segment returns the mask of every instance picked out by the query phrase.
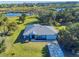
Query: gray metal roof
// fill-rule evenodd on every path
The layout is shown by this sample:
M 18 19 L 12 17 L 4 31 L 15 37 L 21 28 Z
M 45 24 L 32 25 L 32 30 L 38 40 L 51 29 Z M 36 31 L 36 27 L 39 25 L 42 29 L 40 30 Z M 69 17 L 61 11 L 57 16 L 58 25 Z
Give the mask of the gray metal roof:
M 24 32 L 23 35 L 35 34 L 36 35 L 53 35 L 58 33 L 58 32 L 53 26 L 49 26 L 36 24 L 31 24 L 33 25 L 30 25 L 26 27 Z

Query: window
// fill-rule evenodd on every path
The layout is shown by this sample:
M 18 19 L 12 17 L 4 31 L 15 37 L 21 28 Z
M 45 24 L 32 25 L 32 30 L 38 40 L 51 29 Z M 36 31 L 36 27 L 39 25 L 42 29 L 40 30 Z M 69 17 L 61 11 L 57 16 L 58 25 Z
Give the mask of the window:
M 44 35 L 38 35 L 37 38 L 37 40 L 46 40 L 46 36 Z
M 32 39 L 35 39 L 35 35 L 32 35 Z

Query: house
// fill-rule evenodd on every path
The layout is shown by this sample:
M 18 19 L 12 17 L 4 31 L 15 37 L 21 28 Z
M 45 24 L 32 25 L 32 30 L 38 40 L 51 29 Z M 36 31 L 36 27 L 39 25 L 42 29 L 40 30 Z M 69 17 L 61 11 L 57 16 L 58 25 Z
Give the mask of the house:
M 27 39 L 33 40 L 31 39 L 38 40 L 55 40 L 56 39 L 58 35 L 58 31 L 52 26 L 49 26 L 37 24 L 33 24 L 28 26 L 27 26 L 24 31 L 23 36 L 25 40 L 29 40 Z

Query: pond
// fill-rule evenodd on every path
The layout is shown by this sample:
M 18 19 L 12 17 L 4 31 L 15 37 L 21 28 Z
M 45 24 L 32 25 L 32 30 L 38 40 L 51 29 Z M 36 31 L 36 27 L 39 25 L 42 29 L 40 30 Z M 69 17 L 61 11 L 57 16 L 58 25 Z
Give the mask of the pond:
M 21 16 L 23 14 L 21 13 L 6 13 L 5 16 L 13 17 L 16 16 Z M 31 16 L 33 14 L 28 13 L 24 13 L 28 16 Z
M 54 9 L 58 12 L 60 11 L 64 11 L 66 9 L 64 8 L 58 8 Z

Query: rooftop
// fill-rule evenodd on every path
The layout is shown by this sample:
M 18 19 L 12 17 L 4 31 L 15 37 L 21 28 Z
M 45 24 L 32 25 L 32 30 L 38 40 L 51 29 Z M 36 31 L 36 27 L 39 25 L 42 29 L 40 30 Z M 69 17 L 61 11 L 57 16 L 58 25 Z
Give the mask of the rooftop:
M 53 35 L 58 33 L 58 32 L 53 26 L 49 26 L 37 24 L 33 24 L 31 25 L 30 25 L 26 27 L 24 32 L 23 35 L 35 34 L 36 35 Z

